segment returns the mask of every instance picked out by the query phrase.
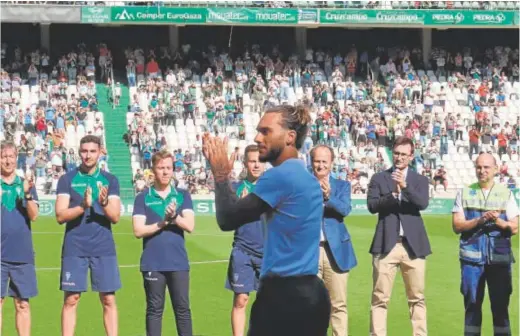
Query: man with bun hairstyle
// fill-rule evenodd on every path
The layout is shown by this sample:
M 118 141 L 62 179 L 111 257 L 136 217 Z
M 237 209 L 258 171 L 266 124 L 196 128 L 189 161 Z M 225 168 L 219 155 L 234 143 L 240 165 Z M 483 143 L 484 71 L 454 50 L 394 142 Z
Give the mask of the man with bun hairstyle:
M 318 278 L 319 246 L 323 213 L 323 194 L 318 180 L 307 170 L 303 161 L 298 159 L 298 152 L 307 134 L 311 117 L 308 110 L 301 106 L 279 105 L 267 110 L 259 122 L 255 141 L 258 145 L 260 161 L 270 163 L 273 167 L 265 172 L 258 180 L 254 191 L 243 198 L 239 198 L 230 186 L 229 176 L 232 169 L 228 159 L 227 142 L 216 138 L 206 138 L 204 142 L 204 154 L 210 164 L 215 180 L 215 199 L 218 225 L 224 231 L 235 230 L 241 226 L 261 218 L 265 225 L 266 235 L 260 278 L 260 287 L 252 309 L 248 336 L 326 336 L 330 315 L 330 301 L 328 293 L 322 281 Z

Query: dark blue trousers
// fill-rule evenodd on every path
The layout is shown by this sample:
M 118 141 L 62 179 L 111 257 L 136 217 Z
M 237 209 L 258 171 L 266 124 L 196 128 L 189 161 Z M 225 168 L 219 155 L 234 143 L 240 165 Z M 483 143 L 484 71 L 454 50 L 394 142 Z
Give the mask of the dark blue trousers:
M 165 291 L 167 286 L 176 319 L 177 333 L 180 336 L 193 336 L 191 312 L 189 301 L 189 271 L 163 272 L 151 271 L 153 272 L 142 272 L 144 280 L 144 286 L 147 304 L 146 309 L 146 328 L 147 336 L 162 336 L 162 319 L 165 301 Z
M 512 291 L 511 265 L 475 265 L 462 262 L 461 267 L 462 278 L 461 291 L 464 297 L 465 311 L 465 319 L 464 336 L 481 336 L 482 312 L 482 305 L 484 297 L 486 283 L 487 283 L 493 319 L 494 336 L 511 336 L 508 308 Z

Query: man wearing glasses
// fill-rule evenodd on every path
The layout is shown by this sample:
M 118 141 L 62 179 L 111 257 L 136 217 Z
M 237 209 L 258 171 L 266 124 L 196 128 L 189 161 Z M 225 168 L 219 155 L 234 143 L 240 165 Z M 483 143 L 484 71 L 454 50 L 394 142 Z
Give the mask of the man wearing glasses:
M 425 257 L 432 253 L 420 211 L 427 208 L 429 201 L 429 192 L 428 179 L 407 168 L 413 158 L 414 148 L 412 140 L 405 137 L 400 137 L 395 140 L 393 148 L 393 167 L 388 170 L 375 174 L 372 178 L 368 188 L 367 202 L 369 211 L 374 214 L 378 213 L 378 222 L 375 234 L 369 251 L 373 256 L 373 289 L 371 301 L 371 309 L 370 336 L 387 335 L 387 309 L 397 269 L 401 269 L 408 299 L 413 331 L 413 335 L 427 335 L 426 309 L 424 292 L 425 284 Z

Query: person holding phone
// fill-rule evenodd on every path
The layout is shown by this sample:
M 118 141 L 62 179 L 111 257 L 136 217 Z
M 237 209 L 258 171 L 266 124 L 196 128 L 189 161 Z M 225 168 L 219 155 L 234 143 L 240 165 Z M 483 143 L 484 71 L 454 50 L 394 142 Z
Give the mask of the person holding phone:
M 133 230 L 136 237 L 143 240 L 143 250 L 140 263 L 140 270 L 143 276 L 146 299 L 146 330 L 147 336 L 162 336 L 162 319 L 164 308 L 166 286 L 168 289 L 176 320 L 177 332 L 179 336 L 193 336 L 192 321 L 189 300 L 189 263 L 185 245 L 184 232 L 190 233 L 194 230 L 195 219 L 191 197 L 187 190 L 175 188 L 172 184 L 173 176 L 174 157 L 170 152 L 163 150 L 154 154 L 152 158 L 152 170 L 155 177 L 153 185 L 145 189 L 137 195 L 134 203 L 133 220 Z

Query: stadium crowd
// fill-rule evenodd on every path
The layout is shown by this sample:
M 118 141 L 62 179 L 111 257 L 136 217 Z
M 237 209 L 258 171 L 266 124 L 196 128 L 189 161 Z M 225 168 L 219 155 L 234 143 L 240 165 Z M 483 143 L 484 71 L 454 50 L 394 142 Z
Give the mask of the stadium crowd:
M 79 162 L 77 150 L 79 141 L 83 135 L 91 134 L 104 137 L 103 115 L 99 111 L 96 91 L 96 72 L 103 74 L 104 64 L 109 52 L 105 45 L 100 45 L 95 57 L 82 43 L 67 54 L 57 58 L 51 58 L 45 50 L 24 50 L 15 46 L 10 46 L 4 43 L 1 48 L 2 66 L 1 70 L 0 133 L 1 140 L 14 141 L 18 146 L 18 157 L 17 168 L 19 175 L 34 176 L 39 194 L 55 194 L 58 180 L 65 172 L 75 169 Z M 99 164 L 102 169 L 107 169 L 107 156 L 105 151 Z
M 255 125 L 264 108 L 281 103 L 303 103 L 311 108 L 314 121 L 300 156 L 309 163 L 309 150 L 316 144 L 326 144 L 334 147 L 337 155 L 332 175 L 352 182 L 353 194 L 365 193 L 371 176 L 391 165 L 387 148 L 395 137 L 406 135 L 414 140 L 416 148 L 414 166 L 417 171 L 430 179 L 432 192 L 440 193 L 460 187 L 470 179 L 473 156 L 481 151 L 492 152 L 505 168 L 497 178 L 513 188 L 519 175 L 517 144 L 520 130 L 518 110 L 519 88 L 518 50 L 500 46 L 480 52 L 467 48 L 451 51 L 436 47 L 425 65 L 419 48 L 378 48 L 374 54 L 352 47 L 347 55 L 308 48 L 304 59 L 295 54 L 284 55 L 277 46 L 267 48 L 254 45 L 232 56 L 225 50 L 210 46 L 200 54 L 192 51 L 190 45 L 185 45 L 174 53 L 163 47 L 158 50 L 128 49 L 126 70 L 131 94 L 128 140 L 137 158 L 135 183 L 138 191 L 154 180 L 149 170 L 151 154 L 164 147 L 174 150 L 177 182 L 196 193 L 205 194 L 212 191 L 211 175 L 201 155 L 201 137 L 206 132 L 229 137 L 235 176 L 239 178 L 242 168 L 239 157 L 240 148 L 253 141 Z

